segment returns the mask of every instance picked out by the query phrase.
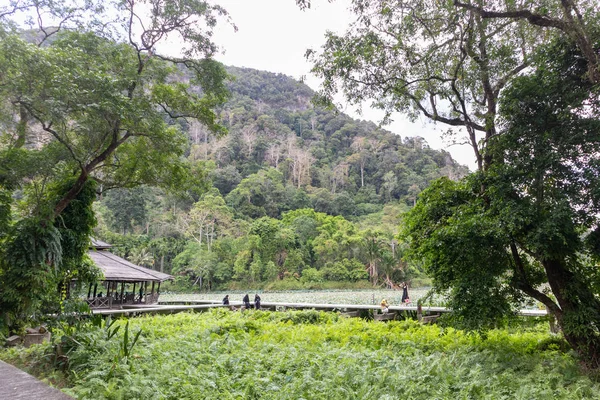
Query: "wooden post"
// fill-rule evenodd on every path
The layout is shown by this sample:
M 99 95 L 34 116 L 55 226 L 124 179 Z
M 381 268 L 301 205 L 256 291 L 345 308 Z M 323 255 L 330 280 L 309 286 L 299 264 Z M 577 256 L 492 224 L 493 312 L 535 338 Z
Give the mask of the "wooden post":
M 133 303 L 135 303 L 136 295 L 136 286 L 137 282 L 134 282 L 133 291 Z
M 420 321 L 421 321 L 422 317 L 422 305 L 419 303 L 418 302 L 417 309 L 417 320 Z
M 121 303 L 120 301 L 121 305 L 122 305 L 124 301 L 124 296 L 125 282 L 122 282 L 121 293 Z
M 97 290 L 97 282 L 94 286 L 93 297 L 96 298 Z
M 151 294 L 154 295 L 155 286 L 155 282 L 153 280 L 151 288 Z
M 92 285 L 90 284 L 88 284 L 89 287 L 87 297 L 89 299 L 91 295 L 92 287 Z

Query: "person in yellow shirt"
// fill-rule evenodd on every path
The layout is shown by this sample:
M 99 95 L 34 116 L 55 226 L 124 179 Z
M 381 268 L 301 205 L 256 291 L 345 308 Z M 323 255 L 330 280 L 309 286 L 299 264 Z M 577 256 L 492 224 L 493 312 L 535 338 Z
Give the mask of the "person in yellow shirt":
M 380 304 L 381 305 L 382 313 L 386 314 L 389 310 L 389 305 L 386 299 L 383 299 Z

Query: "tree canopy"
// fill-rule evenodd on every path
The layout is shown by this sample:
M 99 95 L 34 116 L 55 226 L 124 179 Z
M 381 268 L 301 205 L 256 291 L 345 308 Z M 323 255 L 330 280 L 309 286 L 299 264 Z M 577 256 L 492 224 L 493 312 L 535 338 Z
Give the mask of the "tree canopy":
M 0 186 L 5 217 L 2 222 L 0 265 L 0 305 L 9 319 L 34 313 L 37 309 L 30 300 L 42 298 L 53 284 L 70 280 L 82 265 L 94 220 L 90 217 L 93 188 L 130 187 L 144 183 L 168 187 L 186 187 L 191 170 L 183 157 L 187 141 L 177 120 L 187 119 L 199 121 L 208 129 L 218 134 L 225 130 L 217 123 L 213 108 L 227 99 L 224 81 L 227 75 L 222 65 L 211 59 L 217 48 L 211 39 L 211 32 L 219 18 L 228 18 L 223 8 L 202 1 L 186 0 L 166 3 L 150 0 L 145 2 L 77 2 L 61 3 L 41 1 L 11 3 L 0 10 L 0 92 L 2 112 L 0 146 Z M 161 56 L 156 49 L 162 42 L 177 37 L 183 52 L 179 58 Z M 16 283 L 23 274 L 30 275 L 37 284 L 31 286 L 29 299 L 15 293 Z M 190 85 L 176 80 L 180 66 L 187 67 L 198 90 L 190 90 Z M 73 213 L 81 213 L 81 225 L 69 226 L 66 215 L 77 218 Z M 84 195 L 81 207 L 73 204 Z
M 407 1 L 395 2 L 354 0 L 351 9 L 358 18 L 344 35 L 328 33 L 326 43 L 320 52 L 309 50 L 306 55 L 314 61 L 314 72 L 324 79 L 321 95 L 327 103 L 337 91 L 343 92 L 347 100 L 360 105 L 363 101 L 372 100 L 373 106 L 386 111 L 386 120 L 395 112 L 402 112 L 414 118 L 421 115 L 450 127 L 448 134 L 452 134 L 459 143 L 466 142 L 473 148 L 479 169 L 487 168 L 493 161 L 493 154 L 485 147 L 498 132 L 496 128 L 499 96 L 511 79 L 531 66 L 535 49 L 549 42 L 556 32 L 562 32 L 586 50 L 596 28 L 592 25 L 599 8 L 595 2 L 553 2 L 523 1 L 506 5 L 502 2 L 485 2 L 491 13 L 469 2 Z M 595 52 L 587 52 L 590 69 L 587 74 L 594 83 L 597 67 Z M 459 132 L 467 133 L 465 137 L 455 137 Z M 544 28 L 552 29 L 544 34 L 539 31 Z M 495 11 L 510 8 L 505 12 Z
M 478 172 L 456 183 L 443 178 L 424 191 L 407 218 L 403 236 L 409 242 L 411 258 L 423 261 L 438 290 L 448 292 L 456 321 L 464 327 L 482 329 L 516 310 L 526 296 L 540 302 L 559 321 L 566 339 L 592 366 L 600 365 L 597 258 L 594 246 L 598 224 L 598 90 L 599 8 L 597 2 L 578 1 L 544 2 L 533 1 L 509 2 L 434 2 L 417 0 L 397 2 L 354 0 L 351 6 L 358 18 L 345 35 L 329 34 L 321 53 L 308 52 L 315 62 L 314 70 L 325 79 L 322 94 L 327 100 L 340 90 L 348 100 L 358 103 L 370 99 L 389 114 L 399 111 L 412 116 L 423 115 L 433 121 L 464 129 L 478 164 Z

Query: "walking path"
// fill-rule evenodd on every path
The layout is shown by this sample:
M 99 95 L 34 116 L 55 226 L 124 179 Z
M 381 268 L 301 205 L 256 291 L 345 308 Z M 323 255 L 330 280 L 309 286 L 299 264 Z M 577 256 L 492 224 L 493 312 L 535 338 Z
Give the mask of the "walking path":
M 139 315 L 144 313 L 155 314 L 171 314 L 190 310 L 201 311 L 213 308 L 227 307 L 234 306 L 239 307 L 244 303 L 235 301 L 231 301 L 228 306 L 223 305 L 219 300 L 189 300 L 187 301 L 160 301 L 159 305 L 155 305 L 150 307 L 129 306 L 122 309 L 99 309 L 93 310 L 93 314 L 106 315 L 121 315 L 128 316 Z M 331 304 L 297 303 L 269 302 L 261 302 L 261 308 L 266 309 L 310 309 L 334 311 L 378 310 L 382 307 L 375 305 Z M 422 306 L 423 315 L 445 313 L 450 313 L 451 309 L 444 307 Z M 538 317 L 547 315 L 546 310 L 519 310 L 518 315 L 530 317 Z M 399 306 L 390 306 L 388 310 L 396 312 L 409 311 L 416 312 L 418 308 L 416 305 L 403 305 Z
M 73 398 L 49 386 L 30 375 L 0 360 L 0 399 L 5 400 L 73 400 Z

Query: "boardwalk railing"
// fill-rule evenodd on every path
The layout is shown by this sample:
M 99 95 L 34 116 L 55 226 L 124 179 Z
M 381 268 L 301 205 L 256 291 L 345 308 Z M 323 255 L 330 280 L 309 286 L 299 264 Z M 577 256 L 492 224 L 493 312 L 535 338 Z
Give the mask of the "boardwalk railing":
M 113 298 L 109 296 L 110 297 L 97 297 L 84 300 L 86 301 L 90 308 L 94 309 L 95 308 L 112 308 Z
M 171 314 L 189 310 L 202 311 L 213 308 L 221 308 L 225 307 L 236 308 L 242 307 L 243 303 L 239 302 L 232 302 L 228 305 L 223 305 L 220 301 L 214 300 L 189 300 L 187 301 L 162 301 L 157 305 L 141 307 L 137 307 L 133 305 L 119 309 L 105 309 L 93 310 L 94 315 L 120 315 L 131 316 L 145 313 L 156 314 Z M 343 304 L 290 303 L 278 302 L 261 302 L 261 309 L 283 310 L 290 309 L 313 309 L 318 310 L 348 312 L 366 310 L 371 310 L 376 312 L 381 309 L 379 305 Z M 421 311 L 423 315 L 439 314 L 451 312 L 451 309 L 444 307 L 435 307 L 423 306 Z M 398 306 L 389 306 L 389 312 L 399 312 L 408 311 L 417 312 L 419 307 L 410 305 L 402 305 Z M 521 310 L 517 313 L 522 316 L 533 317 L 539 317 L 547 315 L 546 310 Z

